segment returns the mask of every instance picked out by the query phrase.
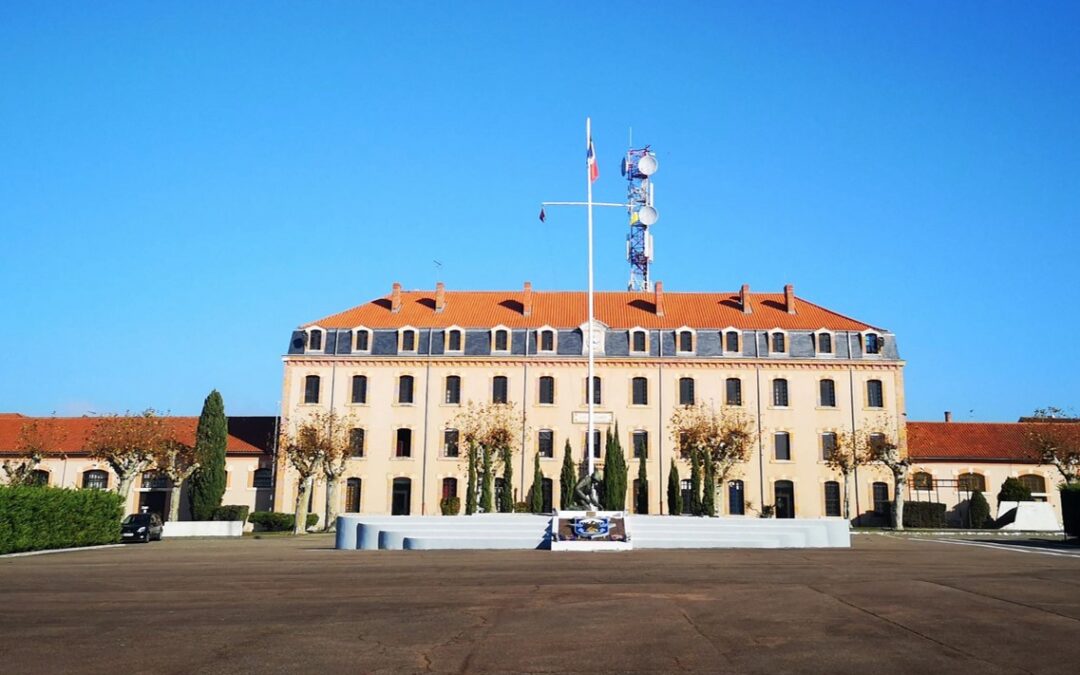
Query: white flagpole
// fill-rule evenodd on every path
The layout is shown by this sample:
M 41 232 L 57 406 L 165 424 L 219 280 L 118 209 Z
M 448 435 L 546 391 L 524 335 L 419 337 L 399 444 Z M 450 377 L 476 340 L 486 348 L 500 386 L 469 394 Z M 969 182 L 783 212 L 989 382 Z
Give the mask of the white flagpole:
M 587 176 L 588 249 L 588 333 L 586 337 L 587 342 L 588 366 L 587 393 L 588 410 L 586 451 L 588 459 L 587 467 L 590 481 L 594 471 L 593 448 L 594 426 L 594 348 L 593 344 L 594 322 L 594 285 L 593 262 L 593 218 L 592 167 L 587 160 L 586 172 Z M 587 150 L 593 151 L 592 162 L 596 162 L 595 150 L 591 142 L 591 118 L 587 117 L 586 124 Z M 589 489 L 592 493 L 591 481 Z

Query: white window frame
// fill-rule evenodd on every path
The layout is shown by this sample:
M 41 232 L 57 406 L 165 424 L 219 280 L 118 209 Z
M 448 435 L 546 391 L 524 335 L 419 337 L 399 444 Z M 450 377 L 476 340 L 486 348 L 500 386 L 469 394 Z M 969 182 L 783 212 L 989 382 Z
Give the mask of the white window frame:
M 544 325 L 537 329 L 536 330 L 536 342 L 535 346 L 537 354 L 556 354 L 558 349 L 558 331 L 549 325 Z M 548 332 L 552 333 L 552 348 L 549 350 L 542 349 L 542 335 Z
M 884 352 L 885 338 L 884 334 L 880 331 L 875 329 L 868 329 L 860 332 L 860 345 L 863 358 L 877 359 L 882 357 Z M 876 335 L 879 341 L 879 351 L 876 353 L 869 353 L 866 348 L 867 338 L 871 334 Z
M 724 356 L 741 356 L 743 351 L 744 343 L 743 344 L 744 337 L 741 330 L 733 326 L 729 326 L 720 330 L 721 352 Z M 727 348 L 727 333 L 734 332 L 738 335 L 738 349 L 735 351 L 729 351 Z
M 328 344 L 328 331 L 320 326 L 316 325 L 305 327 L 305 353 L 314 353 L 323 354 L 327 353 L 326 349 Z M 322 336 L 321 348 L 316 350 L 310 349 L 311 332 L 317 330 L 321 332 Z
M 397 334 L 398 332 L 397 350 L 398 354 L 418 354 L 419 348 L 419 338 L 420 334 L 417 328 L 407 325 L 398 329 Z M 414 343 L 414 348 L 411 350 L 405 350 L 402 348 L 404 335 L 407 331 L 411 331 L 415 334 Z
M 358 326 L 352 329 L 352 353 L 359 354 L 369 354 L 372 352 L 373 340 L 374 336 L 372 330 L 363 326 Z M 368 334 L 368 346 L 366 350 L 359 350 L 357 347 L 357 337 L 361 331 Z
M 814 332 L 814 344 L 815 356 L 818 357 L 833 358 L 836 354 L 836 348 L 837 342 L 835 333 L 823 327 Z M 830 342 L 832 348 L 830 352 L 822 352 L 820 349 L 820 336 L 825 335 L 830 336 Z
M 648 355 L 650 352 L 650 338 L 649 331 L 639 326 L 636 326 L 628 330 L 628 354 L 633 355 Z M 645 348 L 642 352 L 634 349 L 634 335 L 637 333 L 643 333 L 645 336 Z
M 791 345 L 791 337 L 789 332 L 779 327 L 776 327 L 767 331 L 767 349 L 769 357 L 786 357 L 790 355 Z M 776 333 L 782 334 L 784 338 L 784 345 L 785 349 L 782 351 L 773 351 L 773 338 Z
M 675 350 L 676 356 L 696 355 L 697 339 L 696 330 L 688 326 L 684 326 L 675 329 Z M 689 351 L 685 351 L 681 349 L 681 334 L 685 332 L 690 332 L 692 349 Z
M 512 331 L 504 325 L 497 325 L 490 330 L 490 353 L 494 355 L 507 355 L 511 353 L 512 349 Z M 496 334 L 500 331 L 505 331 L 507 336 L 506 350 L 500 350 L 496 349 Z
M 444 354 L 463 354 L 465 350 L 465 333 L 464 329 L 457 325 L 453 325 L 446 328 L 443 333 L 443 350 Z M 449 349 L 449 339 L 451 332 L 460 332 L 461 336 L 460 349 Z

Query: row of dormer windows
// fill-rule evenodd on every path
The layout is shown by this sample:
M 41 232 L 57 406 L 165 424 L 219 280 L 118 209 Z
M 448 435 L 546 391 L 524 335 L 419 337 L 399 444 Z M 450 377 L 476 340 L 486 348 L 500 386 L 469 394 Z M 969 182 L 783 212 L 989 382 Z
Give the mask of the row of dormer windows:
M 689 327 L 676 330 L 676 355 L 694 354 L 697 350 L 697 332 Z M 398 331 L 398 352 L 403 353 L 416 353 L 419 348 L 419 330 L 410 328 L 403 328 Z M 636 328 L 629 331 L 629 353 L 634 354 L 648 354 L 650 339 L 649 330 Z M 538 353 L 555 353 L 557 344 L 557 330 L 550 328 L 543 328 L 536 331 L 536 344 Z M 444 330 L 444 353 L 460 353 L 464 351 L 464 331 L 458 327 Z M 720 331 L 723 354 L 742 354 L 742 331 L 735 330 Z M 496 353 L 509 353 L 511 344 L 510 330 L 506 328 L 496 328 L 491 331 L 491 352 Z M 772 354 L 788 354 L 789 342 L 786 332 L 777 330 L 767 333 L 767 349 Z M 873 332 L 861 333 L 861 344 L 864 354 L 872 355 L 881 354 L 884 341 L 883 335 Z M 812 343 L 816 354 L 833 354 L 833 334 L 826 331 L 811 333 Z M 371 329 L 355 328 L 354 332 L 354 351 L 358 353 L 370 352 L 372 340 Z M 307 351 L 319 352 L 324 350 L 324 330 L 313 328 L 307 331 Z
M 630 404 L 636 406 L 649 406 L 649 378 L 635 375 L 630 382 Z M 884 408 L 884 393 L 882 381 L 877 378 L 865 381 L 864 404 L 866 408 Z M 407 405 L 415 404 L 415 377 L 407 374 L 398 377 L 395 403 Z M 837 405 L 836 384 L 833 379 L 825 378 L 818 381 L 818 407 L 834 409 Z M 678 404 L 684 406 L 697 404 L 696 378 L 686 376 L 678 379 Z M 554 376 L 544 375 L 537 379 L 537 402 L 541 405 L 555 405 L 555 383 Z M 456 374 L 445 377 L 443 403 L 450 405 L 461 405 L 462 378 Z M 790 400 L 789 381 L 784 378 L 773 378 L 772 383 L 772 406 L 779 408 L 789 407 Z M 368 378 L 364 375 L 353 375 L 351 382 L 350 403 L 365 405 L 368 401 Z M 491 379 L 491 403 L 502 404 L 509 402 L 509 382 L 507 376 L 497 375 Z M 724 405 L 741 406 L 743 402 L 741 378 L 731 377 L 725 380 Z M 320 402 L 321 376 L 309 375 L 305 377 L 304 404 L 316 404 Z M 603 405 L 603 379 L 594 375 L 592 392 L 594 405 Z M 584 401 L 588 401 L 588 381 L 586 377 L 583 386 Z

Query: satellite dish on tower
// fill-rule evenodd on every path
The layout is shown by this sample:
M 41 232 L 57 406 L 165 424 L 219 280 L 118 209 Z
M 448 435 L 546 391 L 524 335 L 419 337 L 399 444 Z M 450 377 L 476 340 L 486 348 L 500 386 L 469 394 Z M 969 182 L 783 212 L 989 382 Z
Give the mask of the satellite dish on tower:
M 649 154 L 644 156 L 637 162 L 637 168 L 638 172 L 645 176 L 650 176 L 656 172 L 658 168 L 658 163 L 654 155 Z
M 659 216 L 657 210 L 651 206 L 643 206 L 638 212 L 638 216 L 639 220 L 643 225 L 650 226 L 657 222 Z

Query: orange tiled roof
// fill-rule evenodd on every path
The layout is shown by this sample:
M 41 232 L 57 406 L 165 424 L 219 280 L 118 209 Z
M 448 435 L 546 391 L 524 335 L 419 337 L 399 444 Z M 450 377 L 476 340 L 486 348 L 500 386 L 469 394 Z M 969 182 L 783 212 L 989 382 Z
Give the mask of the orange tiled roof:
M 523 315 L 524 291 L 446 291 L 444 311 L 435 312 L 435 291 L 401 291 L 401 307 L 398 313 L 391 312 L 391 295 L 386 296 L 304 325 L 326 328 L 394 328 L 407 325 L 419 328 L 444 328 L 452 326 L 467 328 L 488 328 L 499 325 L 515 328 L 529 328 L 547 325 L 557 328 L 576 328 L 587 321 L 587 293 L 580 291 L 531 291 L 532 308 L 530 316 Z M 595 297 L 595 317 L 611 328 L 626 329 L 635 327 L 672 329 L 687 326 L 696 328 L 781 329 L 821 329 L 862 331 L 873 327 L 796 297 L 797 314 L 786 313 L 783 293 L 749 293 L 752 314 L 743 314 L 737 292 L 689 293 L 663 292 L 664 317 L 657 317 L 654 292 L 619 292 L 596 292 Z
M 1028 449 L 1026 433 L 1028 425 L 1020 423 L 946 422 L 908 422 L 907 427 L 907 440 L 909 456 L 916 460 L 970 460 L 1013 461 L 1027 463 L 1038 463 L 1038 456 Z
M 56 454 L 84 454 L 86 440 L 98 418 L 90 417 L 77 417 L 35 418 L 14 414 L 0 415 L 0 455 L 8 455 L 19 454 L 19 436 L 24 425 L 36 420 L 44 424 L 50 424 L 54 419 L 59 428 L 59 447 L 55 449 Z M 173 427 L 177 440 L 189 446 L 194 445 L 196 428 L 198 423 L 198 417 L 171 417 L 166 418 Z M 230 434 L 227 438 L 227 453 L 233 455 L 253 455 L 262 454 L 262 450 L 256 446 Z

